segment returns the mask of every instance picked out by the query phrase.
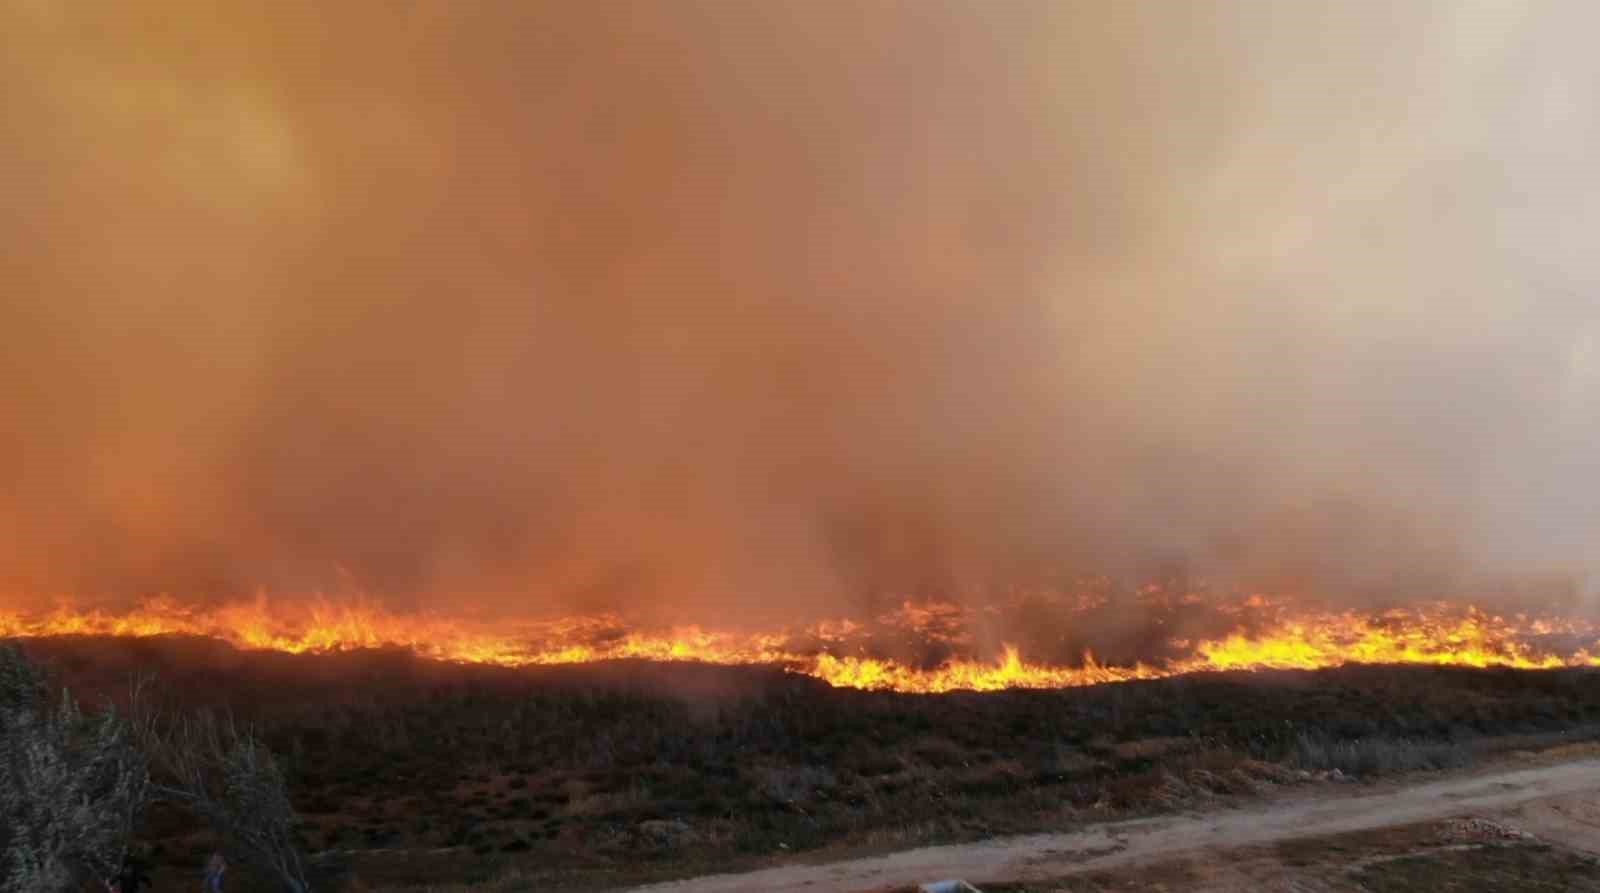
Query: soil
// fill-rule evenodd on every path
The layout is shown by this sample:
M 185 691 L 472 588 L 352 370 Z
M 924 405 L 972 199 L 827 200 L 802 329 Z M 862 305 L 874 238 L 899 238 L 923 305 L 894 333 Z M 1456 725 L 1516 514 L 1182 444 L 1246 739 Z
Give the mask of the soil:
M 1503 768 L 1419 784 L 1296 793 L 1236 810 L 1116 822 L 1071 833 L 1022 836 L 961 845 L 923 848 L 879 857 L 825 865 L 786 866 L 753 873 L 698 878 L 638 888 L 639 893 L 766 891 L 874 891 L 915 889 L 916 884 L 961 877 L 986 893 L 1131 889 L 1212 891 L 1255 890 L 1600 890 L 1600 760 L 1593 757 L 1530 767 Z

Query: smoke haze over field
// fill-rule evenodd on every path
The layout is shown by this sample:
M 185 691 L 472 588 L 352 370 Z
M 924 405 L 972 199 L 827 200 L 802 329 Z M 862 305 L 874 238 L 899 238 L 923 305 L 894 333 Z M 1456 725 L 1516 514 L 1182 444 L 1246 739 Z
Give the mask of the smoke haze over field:
M 1214 576 L 1433 594 L 1469 575 L 1583 569 L 1600 543 L 1600 170 L 1600 61 L 1592 47 L 1600 16 L 1590 3 L 342 3 L 66 5 L 16 0 L 0 11 L 0 411 L 0 591 L 85 593 L 369 590 L 403 605 L 471 594 L 513 609 L 623 605 L 703 618 L 852 611 L 868 600 L 1140 568 L 1177 557 Z

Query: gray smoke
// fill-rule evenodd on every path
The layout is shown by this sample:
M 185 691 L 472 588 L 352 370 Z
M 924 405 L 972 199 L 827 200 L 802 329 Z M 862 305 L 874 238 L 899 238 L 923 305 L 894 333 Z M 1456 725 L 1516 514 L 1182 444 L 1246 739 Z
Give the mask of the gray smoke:
M 1597 12 L 1588 3 L 774 3 L 274 3 L 252 11 L 205 4 L 97 8 L 17 1 L 0 10 L 0 334 L 0 589 L 24 594 L 366 590 L 404 605 L 480 598 L 513 610 L 621 605 L 699 619 L 847 611 L 904 595 L 982 593 L 1098 572 L 1134 577 L 1174 560 L 1216 580 L 1433 596 L 1481 579 L 1583 571 L 1600 543 L 1600 296 Z

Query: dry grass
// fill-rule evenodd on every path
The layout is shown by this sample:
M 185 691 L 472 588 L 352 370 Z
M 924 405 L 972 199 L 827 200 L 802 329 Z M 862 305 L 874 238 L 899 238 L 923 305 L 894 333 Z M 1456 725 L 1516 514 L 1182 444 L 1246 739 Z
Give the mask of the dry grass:
M 210 643 L 55 640 L 29 646 L 55 658 L 87 701 L 96 690 L 114 691 L 136 669 L 157 669 L 164 684 L 197 705 L 228 705 L 257 722 L 290 769 L 291 795 L 305 822 L 299 831 L 323 871 L 323 892 L 344 887 L 497 890 L 543 885 L 575 890 L 759 865 L 804 854 L 823 856 L 1061 828 L 1110 817 L 1249 797 L 1274 786 L 1305 783 L 1293 770 L 1339 770 L 1360 777 L 1461 765 L 1496 747 L 1568 742 L 1600 728 L 1600 673 L 1577 670 L 1534 672 L 1415 667 L 1356 667 L 1312 673 L 1219 674 L 1063 691 L 921 696 L 839 690 L 771 670 L 625 664 L 526 671 L 428 664 L 394 652 L 317 656 L 221 656 Z M 144 830 L 170 889 L 182 890 L 208 843 L 195 829 L 159 822 Z M 234 891 L 262 889 L 241 875 Z

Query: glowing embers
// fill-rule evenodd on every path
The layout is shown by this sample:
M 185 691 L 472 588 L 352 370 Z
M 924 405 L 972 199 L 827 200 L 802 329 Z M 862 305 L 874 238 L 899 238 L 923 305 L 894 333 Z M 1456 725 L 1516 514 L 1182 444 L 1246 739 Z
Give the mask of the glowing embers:
M 1588 620 L 1566 617 L 1501 617 L 1464 605 L 1437 603 L 1367 614 L 1296 608 L 1291 602 L 1254 596 L 1231 598 L 1183 594 L 1170 598 L 1141 590 L 1137 602 L 1157 612 L 1200 604 L 1231 631 L 1214 637 L 1168 638 L 1169 655 L 1159 661 L 1101 664 L 1088 652 L 1071 665 L 1030 660 L 1008 643 L 993 657 L 982 656 L 974 645 L 974 629 L 1005 613 L 1002 605 L 974 612 L 949 603 L 904 604 L 869 621 L 832 620 L 804 628 L 755 633 L 698 627 L 635 628 L 614 613 L 516 621 L 393 612 L 373 601 L 269 600 L 264 597 L 203 607 L 162 596 L 122 611 L 63 607 L 36 613 L 0 611 L 0 637 L 74 635 L 145 636 L 176 634 L 217 638 L 242 648 L 301 653 L 398 646 L 428 658 L 510 666 L 568 664 L 620 659 L 775 665 L 843 687 L 919 692 L 1069 687 L 1216 670 L 1314 669 L 1356 662 L 1543 668 L 1600 664 L 1592 650 L 1599 632 Z M 1048 607 L 1067 625 L 1106 605 L 1104 597 L 1055 598 Z M 939 656 L 921 662 L 889 656 L 917 652 Z

